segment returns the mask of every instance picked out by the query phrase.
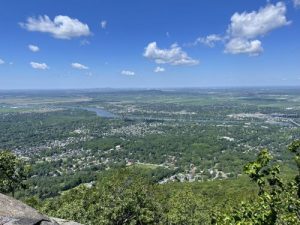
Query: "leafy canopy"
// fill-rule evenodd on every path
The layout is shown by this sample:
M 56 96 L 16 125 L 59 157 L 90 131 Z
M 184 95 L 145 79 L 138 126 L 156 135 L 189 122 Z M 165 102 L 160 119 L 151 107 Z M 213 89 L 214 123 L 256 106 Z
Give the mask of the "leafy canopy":
M 24 181 L 26 180 L 28 172 L 29 172 L 29 167 L 27 166 L 15 155 L 9 151 L 0 151 L 0 192 L 5 193 L 12 193 L 14 196 L 14 193 L 17 189 L 26 187 L 25 186 Z

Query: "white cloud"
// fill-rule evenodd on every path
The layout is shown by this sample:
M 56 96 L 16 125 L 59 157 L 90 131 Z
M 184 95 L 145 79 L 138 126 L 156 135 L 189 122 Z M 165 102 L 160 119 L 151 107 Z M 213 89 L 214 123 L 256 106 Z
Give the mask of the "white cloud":
M 38 46 L 32 45 L 28 45 L 29 50 L 33 52 L 38 52 L 40 50 Z
M 88 67 L 82 64 L 78 63 L 72 63 L 71 66 L 76 69 L 83 70 L 85 70 L 90 69 Z
M 193 59 L 187 55 L 187 53 L 182 50 L 177 44 L 173 44 L 169 49 L 159 49 L 156 42 L 152 42 L 148 44 L 148 45 L 145 49 L 144 53 L 144 57 L 154 60 L 157 64 L 161 64 L 182 65 L 195 65 L 199 63 L 199 61 L 194 59 Z
M 165 70 L 165 68 L 157 66 L 154 70 L 155 73 L 164 72 Z
M 259 40 L 254 40 L 250 41 L 246 39 L 240 38 L 233 38 L 226 44 L 225 49 L 225 53 L 238 54 L 244 53 L 248 54 L 252 56 L 256 56 L 263 52 L 263 49 Z
M 74 37 L 87 36 L 91 34 L 88 25 L 81 22 L 77 19 L 74 19 L 67 16 L 59 15 L 55 17 L 53 21 L 46 15 L 42 16 L 37 17 L 39 18 L 30 17 L 28 18 L 26 23 L 20 23 L 20 26 L 25 29 L 29 31 L 36 31 L 45 33 L 49 33 L 54 37 L 60 39 L 70 39 Z
M 262 43 L 258 38 L 263 36 L 267 34 L 273 30 L 290 24 L 292 22 L 287 20 L 286 15 L 286 11 L 287 11 L 285 3 L 279 2 L 274 5 L 269 3 L 263 8 L 261 8 L 257 11 L 238 13 L 234 13 L 231 19 L 231 23 L 228 27 L 227 32 L 227 37 L 226 37 L 228 41 L 225 46 L 225 52 L 233 54 L 241 54 L 258 55 L 263 52 Z
M 5 63 L 5 61 L 1 59 L 0 60 L 0 65 Z
M 300 7 L 300 0 L 293 0 L 295 8 L 296 7 Z
M 102 29 L 105 29 L 107 25 L 107 21 L 106 20 L 102 20 L 100 24 Z
M 213 34 L 206 37 L 201 37 L 196 40 L 192 45 L 196 45 L 200 43 L 213 47 L 215 46 L 215 42 L 222 41 L 225 43 L 225 48 L 224 52 L 232 54 L 247 54 L 251 56 L 256 56 L 262 53 L 263 51 L 262 43 L 259 39 L 263 37 L 269 33 L 273 30 L 291 24 L 291 22 L 286 17 L 287 8 L 284 2 L 279 2 L 275 4 L 268 3 L 265 7 L 260 8 L 258 11 L 246 12 L 239 13 L 237 12 L 233 14 L 231 18 L 231 22 L 228 27 L 226 33 L 223 37 L 218 35 Z
M 290 24 L 291 22 L 287 20 L 286 15 L 285 16 L 287 10 L 286 5 L 282 2 L 278 2 L 276 5 L 270 4 L 263 8 L 260 8 L 258 12 L 254 11 L 250 12 L 251 13 L 244 12 L 240 14 L 235 12 L 231 18 L 231 23 L 228 28 L 228 32 L 231 37 L 240 37 L 249 39 L 259 37 L 257 36 L 262 36 L 277 28 Z
M 35 69 L 37 69 L 44 70 L 49 69 L 49 68 L 46 63 L 40 63 L 34 62 L 30 62 L 31 67 Z
M 122 70 L 121 73 L 122 75 L 133 76 L 135 75 L 135 72 L 127 70 Z
M 219 35 L 213 34 L 209 35 L 205 37 L 200 37 L 192 44 L 195 45 L 196 45 L 200 43 L 206 45 L 210 47 L 214 47 L 216 42 L 222 41 L 223 39 L 224 38 Z

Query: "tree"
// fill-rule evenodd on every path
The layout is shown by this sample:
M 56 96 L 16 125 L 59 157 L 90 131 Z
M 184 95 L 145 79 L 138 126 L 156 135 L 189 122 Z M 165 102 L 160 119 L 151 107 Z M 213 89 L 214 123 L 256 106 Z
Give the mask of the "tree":
M 230 212 L 222 215 L 217 215 L 213 217 L 212 224 L 261 224 L 265 225 L 286 224 L 300 224 L 300 204 L 299 193 L 300 159 L 299 161 L 300 153 L 298 152 L 300 145 L 300 141 L 296 141 L 291 144 L 288 149 L 292 152 L 296 154 L 295 159 L 299 172 L 294 181 L 285 183 L 279 175 L 280 173 L 280 169 L 279 165 L 270 165 L 271 155 L 267 149 L 262 150 L 255 161 L 251 162 L 245 166 L 244 170 L 251 180 L 257 184 L 259 189 L 258 194 L 258 198 L 252 202 L 242 203 L 240 207 L 234 209 Z
M 195 194 L 193 193 L 191 189 L 187 188 L 186 189 L 179 191 L 174 194 L 172 194 L 168 202 L 167 207 L 167 211 L 165 216 L 166 218 L 166 223 L 164 224 L 175 225 L 185 225 L 200 224 L 204 224 L 205 219 L 202 211 L 204 207 L 199 200 L 199 198 L 195 198 Z
M 28 172 L 29 172 L 29 167 L 25 165 L 23 161 L 22 161 L 15 155 L 9 151 L 0 151 L 0 192 L 5 193 L 10 193 L 14 196 L 15 191 L 20 188 L 24 188 L 25 186 L 24 181 L 26 180 Z
M 297 192 L 298 198 L 300 198 L 300 140 L 296 140 L 298 141 L 294 141 L 291 145 L 290 144 L 288 148 L 290 152 L 294 153 L 295 155 L 294 159 L 296 163 L 298 171 L 298 175 L 295 177 L 295 181 L 298 189 Z
M 46 200 L 40 210 L 48 215 L 74 220 L 86 224 L 107 224 L 120 225 L 126 224 L 130 225 L 153 224 L 158 224 L 161 220 L 161 211 L 160 206 L 155 200 L 153 186 L 143 179 L 135 172 L 133 172 L 128 169 L 119 169 L 121 170 L 107 172 L 107 174 L 102 174 L 95 187 L 88 188 L 84 185 L 79 186 L 63 193 L 59 198 Z

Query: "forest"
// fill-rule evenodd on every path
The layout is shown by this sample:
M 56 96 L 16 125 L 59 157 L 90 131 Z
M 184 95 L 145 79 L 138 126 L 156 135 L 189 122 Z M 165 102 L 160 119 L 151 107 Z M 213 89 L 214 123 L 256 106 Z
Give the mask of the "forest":
M 159 185 L 149 176 L 149 169 L 132 167 L 109 170 L 98 175 L 96 182 L 90 185 L 82 184 L 74 188 L 62 192 L 59 196 L 42 200 L 35 196 L 25 198 L 24 201 L 41 212 L 51 216 L 78 221 L 84 224 L 298 224 L 300 220 L 299 214 L 300 208 L 300 139 L 288 145 L 288 150 L 294 155 L 295 171 L 289 173 L 285 171 L 282 175 L 280 166 L 272 161 L 273 157 L 267 149 L 261 150 L 256 159 L 244 166 L 244 172 L 249 178 L 243 177 L 233 179 L 195 183 L 182 183 L 178 182 Z M 27 187 L 26 178 L 29 166 L 12 153 L 8 151 L 1 151 L 0 156 L 0 191 L 14 196 L 15 190 Z

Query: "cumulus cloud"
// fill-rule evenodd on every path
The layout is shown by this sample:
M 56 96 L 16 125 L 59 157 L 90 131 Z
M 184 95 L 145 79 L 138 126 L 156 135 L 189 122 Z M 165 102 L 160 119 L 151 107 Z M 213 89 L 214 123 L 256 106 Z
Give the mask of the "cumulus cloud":
M 81 22 L 77 19 L 71 18 L 67 16 L 59 15 L 55 17 L 53 21 L 46 15 L 42 16 L 37 17 L 39 18 L 31 17 L 28 18 L 26 23 L 20 23 L 20 26 L 25 29 L 29 31 L 34 31 L 46 33 L 50 33 L 53 37 L 60 39 L 70 39 L 75 37 L 86 36 L 90 35 L 91 33 L 89 28 L 88 25 Z
M 151 42 L 146 47 L 143 55 L 147 58 L 153 60 L 158 64 L 162 64 L 181 65 L 195 65 L 199 63 L 199 61 L 194 59 L 193 59 L 187 55 L 187 53 L 182 50 L 177 44 L 173 44 L 169 49 L 161 49 L 158 47 L 156 42 Z
M 261 41 L 257 40 L 253 40 L 251 41 L 241 38 L 235 38 L 233 39 L 232 39 L 226 44 L 225 49 L 225 53 L 237 54 L 246 53 L 252 56 L 254 56 L 259 55 L 262 51 L 263 53 L 263 49 L 261 45 Z
M 40 50 L 38 46 L 34 45 L 30 45 L 32 44 L 28 45 L 29 50 L 33 52 L 38 52 Z
M 88 67 L 82 64 L 78 63 L 72 63 L 71 66 L 76 69 L 83 70 L 85 70 L 90 69 Z
M 0 65 L 4 64 L 6 62 L 0 58 Z
M 300 7 L 300 0 L 293 0 L 295 8 L 296 7 Z
M 219 35 L 213 34 L 209 35 L 205 37 L 200 37 L 192 44 L 195 45 L 196 45 L 200 43 L 210 47 L 214 47 L 216 42 L 222 41 L 223 39 L 224 38 Z
M 288 20 L 286 16 L 287 10 L 286 6 L 284 2 L 279 2 L 275 4 L 268 3 L 265 7 L 261 7 L 259 10 L 250 12 L 235 13 L 231 16 L 231 20 L 226 31 L 226 35 L 220 36 L 221 35 L 212 34 L 205 37 L 201 37 L 197 39 L 194 43 L 189 45 L 196 45 L 200 43 L 204 44 L 210 47 L 214 47 L 216 42 L 221 41 L 225 43 L 225 47 L 224 53 L 237 54 L 247 54 L 251 56 L 256 56 L 262 53 L 263 51 L 262 43 L 260 39 L 269 33 L 273 30 L 291 24 L 291 21 Z M 300 0 L 293 0 L 296 1 L 300 1 Z
M 262 36 L 275 29 L 290 24 L 291 22 L 287 20 L 286 15 L 285 16 L 287 10 L 286 5 L 282 2 L 278 2 L 276 5 L 270 4 L 256 12 L 257 11 L 249 12 L 251 13 L 244 12 L 240 14 L 235 12 L 231 18 L 231 23 L 228 28 L 228 33 L 233 37 L 247 38 L 248 39 L 255 38 L 259 36 Z
M 155 73 L 164 72 L 165 70 L 165 68 L 157 66 L 154 70 Z
M 37 69 L 44 70 L 49 69 L 49 68 L 46 63 L 40 63 L 34 62 L 30 62 L 31 67 L 35 69 Z
M 261 41 L 256 39 L 259 37 L 262 37 L 267 34 L 273 30 L 290 24 L 292 22 L 287 20 L 286 15 L 286 11 L 287 11 L 285 3 L 279 2 L 274 5 L 272 4 L 268 4 L 263 8 L 261 8 L 257 11 L 238 13 L 234 13 L 231 18 L 231 22 L 227 29 L 227 33 L 229 40 L 225 46 L 225 53 L 239 54 L 243 53 L 251 55 L 259 55 L 263 50 Z
M 102 20 L 100 24 L 102 29 L 105 29 L 107 25 L 107 21 L 106 20 Z
M 127 70 L 122 70 L 121 73 L 122 75 L 133 76 L 135 75 L 135 72 Z

